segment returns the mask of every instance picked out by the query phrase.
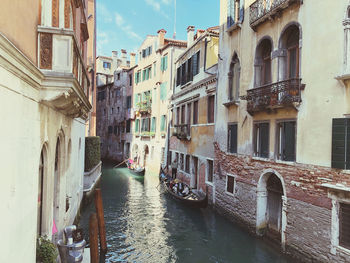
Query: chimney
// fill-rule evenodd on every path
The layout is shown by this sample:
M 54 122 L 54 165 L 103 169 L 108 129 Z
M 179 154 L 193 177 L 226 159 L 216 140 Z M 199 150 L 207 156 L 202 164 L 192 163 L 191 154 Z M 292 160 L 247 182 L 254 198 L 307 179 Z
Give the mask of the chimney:
M 136 61 L 136 54 L 134 53 L 130 53 L 130 67 L 136 66 L 135 65 Z
M 112 51 L 112 59 L 116 61 L 118 57 L 118 51 Z
M 195 27 L 193 26 L 188 26 L 187 31 L 187 45 L 188 47 L 191 46 L 194 40 L 194 33 Z
M 196 34 L 195 39 L 199 38 L 204 32 L 205 34 L 205 30 L 201 29 L 198 29 Z
M 164 41 L 165 35 L 167 31 L 163 29 L 159 29 L 157 33 L 158 33 L 158 48 L 160 48 L 164 46 Z
M 122 55 L 121 53 L 122 66 L 126 66 L 127 65 L 126 60 L 127 62 L 127 51 L 125 49 L 121 49 L 121 51 Z

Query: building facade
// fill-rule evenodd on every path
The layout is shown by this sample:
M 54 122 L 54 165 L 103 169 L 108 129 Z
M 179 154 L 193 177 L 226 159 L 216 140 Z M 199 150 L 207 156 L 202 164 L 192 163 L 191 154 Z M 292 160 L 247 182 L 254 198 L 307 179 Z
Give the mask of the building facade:
M 214 144 L 215 110 L 216 99 L 215 98 L 217 82 L 216 83 L 218 60 L 219 34 L 219 27 L 210 28 L 206 30 L 197 30 L 195 35 L 193 26 L 187 27 L 188 39 L 188 48 L 181 54 L 175 63 L 174 92 L 171 98 L 171 103 L 170 118 L 172 119 L 170 131 L 169 164 L 176 159 L 178 163 L 177 177 L 188 183 L 193 188 L 208 192 L 210 203 L 213 199 L 213 173 L 214 169 L 213 162 L 215 157 Z
M 96 31 L 96 0 L 88 0 L 87 7 L 87 22 L 88 26 L 89 38 L 87 42 L 87 69 L 89 77 L 90 85 L 88 93 L 89 101 L 92 106 L 92 110 L 89 114 L 89 119 L 87 123 L 86 130 L 86 136 L 96 136 L 96 89 Z
M 134 90 L 133 88 L 134 100 L 135 120 L 133 129 L 132 158 L 137 158 L 137 161 L 140 165 L 145 166 L 147 171 L 158 172 L 161 163 L 166 164 L 168 121 L 169 101 L 172 94 L 172 87 L 171 83 L 175 73 L 174 62 L 179 55 L 187 46 L 186 41 L 177 40 L 165 38 L 166 30 L 160 29 L 157 36 L 148 35 L 138 50 L 138 64 L 134 71 Z
M 114 160 L 120 162 L 126 159 L 129 155 L 131 139 L 132 139 L 132 132 L 131 128 L 133 115 L 132 106 L 132 94 L 133 68 L 130 68 L 130 62 L 127 58 L 127 54 L 126 50 L 121 50 L 121 57 L 119 58 L 115 55 L 117 51 L 114 51 L 114 56 L 111 58 L 116 61 L 116 66 L 113 75 L 113 82 L 98 86 L 98 109 L 97 113 L 98 119 L 97 124 L 97 133 L 101 140 L 101 156 L 102 158 Z M 135 60 L 135 54 L 131 52 L 130 57 L 133 64 Z
M 348 262 L 350 254 L 350 179 L 347 160 L 349 101 L 349 4 L 348 0 L 326 2 L 287 0 L 220 0 L 220 34 L 215 141 L 214 179 L 215 193 L 214 203 L 217 210 L 248 225 L 252 231 L 277 241 L 285 251 L 298 254 L 306 261 L 337 262 Z
M 4 0 L 0 10 L 0 96 L 2 100 L 0 113 L 2 121 L 2 146 L 1 152 L 3 175 L 1 197 L 2 222 L 4 226 L 2 232 L 3 238 L 1 242 L 2 250 L 0 262 L 36 262 L 36 241 L 37 237 L 46 235 L 54 241 L 61 237 L 63 228 L 72 224 L 79 208 L 83 193 L 85 125 L 91 106 L 87 97 L 89 81 L 86 69 L 86 41 L 89 37 L 87 27 L 87 1 L 57 1 L 12 1 Z

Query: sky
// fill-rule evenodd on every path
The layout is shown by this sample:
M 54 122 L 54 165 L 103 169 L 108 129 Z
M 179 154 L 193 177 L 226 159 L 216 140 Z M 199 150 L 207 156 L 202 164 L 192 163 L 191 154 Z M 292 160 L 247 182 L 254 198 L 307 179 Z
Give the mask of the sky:
M 140 46 L 147 35 L 156 35 L 158 30 L 163 28 L 167 31 L 166 38 L 172 38 L 174 31 L 174 0 L 96 0 L 97 10 L 97 55 L 110 56 L 112 51 L 117 50 L 126 49 L 128 53 L 137 51 L 138 47 Z M 183 40 L 187 40 L 187 26 L 192 25 L 197 29 L 205 29 L 219 24 L 219 0 L 176 0 L 177 9 L 176 22 L 176 39 Z

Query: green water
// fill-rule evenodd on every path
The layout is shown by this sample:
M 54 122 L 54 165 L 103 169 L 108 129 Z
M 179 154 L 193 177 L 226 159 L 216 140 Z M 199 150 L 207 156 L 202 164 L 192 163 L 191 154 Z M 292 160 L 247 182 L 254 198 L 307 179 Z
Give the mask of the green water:
M 101 181 L 101 185 L 105 217 L 108 251 L 104 262 L 153 262 L 157 263 L 170 262 L 252 262 L 270 263 L 275 262 L 292 262 L 279 252 L 272 248 L 261 240 L 252 236 L 225 218 L 219 215 L 209 208 L 205 209 L 194 209 L 186 207 L 169 197 L 158 185 L 158 176 L 146 174 L 144 178 L 131 175 L 126 168 L 114 169 L 104 166 Z M 81 224 L 87 234 L 88 216 L 95 210 L 93 202 L 82 212 Z

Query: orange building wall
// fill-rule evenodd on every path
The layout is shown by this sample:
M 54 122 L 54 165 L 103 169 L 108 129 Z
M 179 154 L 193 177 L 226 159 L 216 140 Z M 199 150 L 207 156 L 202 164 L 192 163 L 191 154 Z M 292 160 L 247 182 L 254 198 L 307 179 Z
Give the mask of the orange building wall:
M 0 9 L 0 32 L 3 34 L 19 49 L 37 66 L 37 26 L 39 22 L 39 12 L 40 4 L 41 0 L 33 0 L 29 1 L 19 0 L 1 0 Z

